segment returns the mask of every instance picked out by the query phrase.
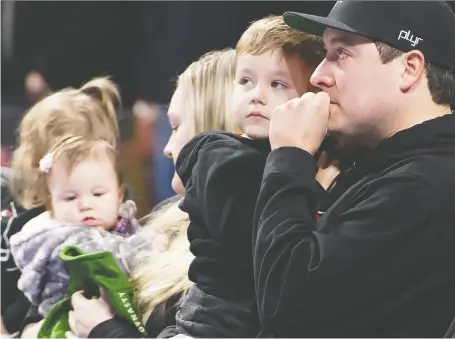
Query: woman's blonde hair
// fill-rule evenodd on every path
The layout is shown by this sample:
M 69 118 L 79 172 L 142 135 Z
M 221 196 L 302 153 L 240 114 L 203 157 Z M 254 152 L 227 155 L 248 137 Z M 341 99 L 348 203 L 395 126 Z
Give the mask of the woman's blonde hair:
M 206 53 L 193 63 L 178 77 L 177 84 L 177 88 L 181 90 L 185 99 L 185 117 L 188 118 L 189 124 L 190 138 L 205 131 L 216 130 L 220 130 L 234 132 L 238 131 L 231 109 L 232 96 L 236 64 L 236 53 L 234 49 L 229 48 L 219 51 L 214 51 Z
M 46 197 L 42 183 L 44 175 L 39 169 L 39 161 L 49 150 L 58 138 L 68 134 L 101 139 L 116 147 L 119 131 L 114 103 L 120 102 L 120 96 L 116 85 L 107 78 L 96 78 L 77 89 L 69 88 L 58 91 L 48 96 L 37 103 L 26 113 L 21 122 L 18 131 L 18 146 L 13 154 L 12 165 L 12 177 L 10 187 L 13 198 L 26 209 L 30 209 L 44 205 L 46 201 Z
M 165 242 L 162 249 L 156 247 L 156 241 L 149 251 L 142 251 L 138 256 L 138 262 L 134 266 L 131 277 L 132 284 L 136 289 L 135 297 L 137 306 L 140 312 L 144 314 L 150 313 L 159 305 L 165 303 L 171 297 L 180 294 L 184 295 L 194 285 L 188 278 L 188 269 L 194 257 L 189 250 L 189 243 L 187 237 L 187 228 L 189 223 L 189 219 L 187 214 L 178 208 L 179 201 L 166 204 L 161 208 L 150 214 L 150 222 L 144 227 L 147 228 L 153 228 L 155 237 L 162 235 Z M 142 230 L 147 233 L 146 229 Z
M 180 201 L 174 201 L 165 204 L 145 218 L 147 222 L 144 229 L 153 229 L 155 234 L 162 235 L 165 240 L 164 249 L 160 251 L 155 248 L 141 253 L 139 257 L 139 262 L 133 269 L 131 278 L 136 290 L 136 302 L 141 312 L 150 314 L 158 305 L 164 305 L 167 300 L 178 295 L 184 296 L 193 285 L 188 276 L 188 269 L 194 257 L 190 251 L 187 236 L 187 230 L 189 223 L 189 216 L 178 208 Z M 220 130 L 234 132 L 238 131 L 231 112 L 231 99 L 235 74 L 235 49 L 225 49 L 220 51 L 215 51 L 205 54 L 198 60 L 192 63 L 178 78 L 177 86 L 185 96 L 185 112 L 190 122 L 190 138 L 205 131 Z

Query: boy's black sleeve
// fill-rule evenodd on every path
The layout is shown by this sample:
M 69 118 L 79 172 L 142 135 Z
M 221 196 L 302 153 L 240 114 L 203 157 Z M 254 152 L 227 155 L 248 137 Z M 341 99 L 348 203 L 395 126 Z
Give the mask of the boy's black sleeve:
M 182 210 L 189 214 L 190 221 L 188 235 L 191 250 L 195 257 L 189 269 L 189 277 L 196 285 L 188 297 L 183 303 L 178 314 L 177 332 L 195 337 L 223 336 L 227 333 L 235 333 L 235 337 L 250 337 L 258 334 L 258 323 L 254 292 L 252 260 L 252 234 L 253 216 L 265 161 L 270 149 L 268 141 L 257 141 L 222 132 L 212 132 L 199 135 L 191 140 L 182 150 L 176 164 L 177 172 L 185 186 L 185 197 L 180 206 Z M 216 307 L 212 300 L 216 302 L 221 307 Z
M 90 333 L 89 332 L 88 338 L 144 338 L 144 336 L 132 325 L 126 321 L 117 317 L 110 319 L 103 322 L 94 327 Z
M 185 186 L 185 197 L 180 206 L 181 209 L 189 214 L 190 222 L 188 233 L 190 248 L 195 257 L 189 269 L 189 276 L 203 292 L 230 300 L 240 300 L 254 296 L 252 261 L 252 230 L 254 209 L 259 191 L 263 169 L 269 149 L 268 142 L 247 139 L 229 133 L 217 132 L 209 132 L 196 136 L 182 149 L 176 164 L 177 172 Z

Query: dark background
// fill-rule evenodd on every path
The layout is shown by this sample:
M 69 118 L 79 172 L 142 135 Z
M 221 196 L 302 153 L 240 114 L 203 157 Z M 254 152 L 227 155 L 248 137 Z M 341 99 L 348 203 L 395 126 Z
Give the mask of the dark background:
M 28 71 L 36 70 L 44 76 L 52 89 L 57 89 L 71 85 L 77 86 L 95 76 L 102 75 L 111 75 L 120 86 L 125 104 L 130 105 L 135 99 L 142 98 L 162 103 L 168 103 L 173 89 L 172 79 L 203 53 L 229 46 L 234 47 L 237 40 L 250 22 L 270 14 L 281 14 L 287 10 L 308 11 L 326 15 L 335 2 L 240 1 L 232 2 L 176 1 L 150 2 L 68 1 L 21 1 L 14 3 L 12 54 L 8 56 L 2 51 L 2 104 L 21 104 L 24 97 L 23 80 Z M 5 2 L 1 2 L 3 16 L 4 12 Z M 2 44 L 4 40 L 4 29 L 2 29 Z
M 152 123 L 131 113 L 133 104 L 140 99 L 154 106 L 168 104 L 174 88 L 174 80 L 189 64 L 208 51 L 234 46 L 249 23 L 270 14 L 280 15 L 289 10 L 312 13 L 327 16 L 335 1 L 119 1 L 2 1 L 1 106 L 1 124 L 2 166 L 7 163 L 13 146 L 18 123 L 26 110 L 36 99 L 26 91 L 25 79 L 32 71 L 41 74 L 51 92 L 69 86 L 77 87 L 97 76 L 109 75 L 120 86 L 123 106 L 119 113 L 122 138 L 124 142 L 122 154 L 128 167 L 127 177 L 138 197 L 141 212 L 149 211 L 152 205 L 173 194 L 170 185 L 173 170 L 172 161 L 163 157 L 162 150 L 170 133 L 164 109 L 157 109 L 158 115 Z M 455 2 L 451 0 L 450 5 L 454 10 Z
M 22 114 L 30 104 L 25 92 L 24 79 L 30 71 L 37 71 L 43 76 L 52 91 L 69 86 L 78 86 L 96 76 L 109 75 L 120 87 L 124 106 L 131 106 L 135 100 L 142 99 L 159 104 L 168 104 L 174 88 L 174 79 L 192 62 L 204 53 L 214 49 L 221 49 L 229 46 L 234 47 L 238 39 L 250 22 L 270 14 L 282 14 L 285 10 L 308 11 L 323 15 L 327 14 L 333 5 L 334 1 L 221 1 L 217 2 L 201 1 L 119 1 L 2 1 L 2 53 L 1 64 L 2 144 L 14 145 L 14 132 Z M 125 112 L 131 111 L 126 107 Z

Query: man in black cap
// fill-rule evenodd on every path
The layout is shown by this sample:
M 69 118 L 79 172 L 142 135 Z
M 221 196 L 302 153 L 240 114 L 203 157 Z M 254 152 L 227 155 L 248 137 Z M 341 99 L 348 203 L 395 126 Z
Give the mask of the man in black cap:
M 294 28 L 322 36 L 327 55 L 312 75 L 311 83 L 323 90 L 319 94 L 308 93 L 277 108 L 271 117 L 270 132 L 271 152 L 267 160 L 255 214 L 253 245 L 256 295 L 263 336 L 288 337 L 443 337 L 455 314 L 455 119 L 449 107 L 455 96 L 455 16 L 446 3 L 437 1 L 413 2 L 339 1 L 326 18 L 291 12 L 284 13 L 284 21 Z M 321 188 L 315 180 L 316 164 L 313 156 L 327 135 L 336 140 L 336 147 L 354 157 L 356 165 L 339 179 L 352 184 L 319 219 L 315 220 L 317 201 Z

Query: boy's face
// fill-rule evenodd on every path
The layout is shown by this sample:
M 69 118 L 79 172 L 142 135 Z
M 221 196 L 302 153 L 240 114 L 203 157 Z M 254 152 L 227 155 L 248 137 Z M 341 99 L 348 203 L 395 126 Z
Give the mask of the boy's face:
M 112 163 L 104 152 L 97 152 L 79 163 L 72 171 L 69 176 L 65 167 L 57 162 L 53 165 L 49 179 L 49 186 L 52 202 L 53 215 L 56 220 L 63 222 L 82 224 L 93 227 L 101 227 L 105 229 L 110 229 L 117 223 L 118 211 L 122 202 L 122 192 L 119 188 L 117 177 Z
M 280 48 L 260 55 L 242 54 L 238 55 L 233 96 L 233 109 L 238 124 L 245 134 L 252 139 L 263 139 L 268 138 L 271 113 L 276 107 L 285 103 L 291 99 L 301 96 L 309 90 L 309 80 L 313 70 L 307 66 L 296 54 L 285 54 Z

